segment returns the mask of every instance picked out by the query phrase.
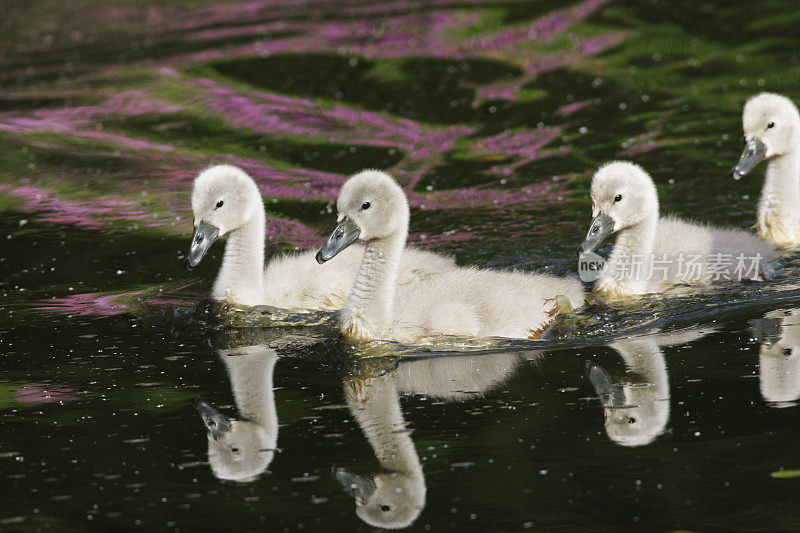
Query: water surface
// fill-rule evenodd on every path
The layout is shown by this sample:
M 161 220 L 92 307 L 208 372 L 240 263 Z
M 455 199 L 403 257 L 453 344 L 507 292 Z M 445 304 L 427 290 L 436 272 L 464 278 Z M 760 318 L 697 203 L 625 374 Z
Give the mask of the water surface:
M 189 186 L 199 170 L 212 163 L 237 163 L 257 180 L 270 216 L 267 235 L 271 251 L 318 246 L 333 222 L 333 197 L 348 175 L 366 167 L 387 169 L 405 186 L 412 206 L 411 243 L 454 255 L 459 263 L 575 274 L 574 252 L 590 220 L 589 179 L 599 164 L 615 158 L 632 158 L 650 171 L 658 185 L 662 211 L 743 229 L 753 224 L 763 170 L 737 183 L 727 176 L 740 151 L 740 110 L 746 96 L 768 89 L 800 101 L 796 6 L 792 2 L 730 3 L 585 0 L 581 2 L 364 1 L 284 3 L 269 0 L 218 5 L 199 0 L 130 3 L 113 0 L 92 5 L 46 1 L 2 5 L 0 23 L 0 469 L 5 488 L 0 515 L 1 530 L 166 529 L 370 530 L 376 527 L 469 531 L 672 529 L 799 530 L 800 280 L 792 253 L 776 281 L 678 291 L 629 306 L 594 305 L 555 326 L 546 340 L 418 347 L 379 344 L 364 351 L 340 342 L 329 323 L 298 325 L 272 315 L 262 327 L 227 328 L 203 303 L 221 256 L 220 244 L 191 275 L 181 268 L 191 229 Z

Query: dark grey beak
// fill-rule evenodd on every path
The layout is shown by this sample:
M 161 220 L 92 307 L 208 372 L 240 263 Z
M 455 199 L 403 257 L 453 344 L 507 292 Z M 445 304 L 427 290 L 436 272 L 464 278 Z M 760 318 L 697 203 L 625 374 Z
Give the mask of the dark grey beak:
M 195 229 L 192 238 L 189 252 L 185 259 L 184 265 L 187 270 L 191 270 L 201 262 L 211 246 L 219 236 L 219 229 L 216 227 L 206 222 L 201 222 Z
M 334 474 L 337 480 L 342 486 L 356 501 L 357 505 L 362 505 L 368 501 L 376 489 L 376 485 L 373 479 L 369 477 L 356 474 L 349 472 L 343 468 L 336 468 Z
M 625 405 L 625 399 L 624 392 L 621 386 L 613 383 L 610 377 L 603 368 L 588 361 L 587 360 L 586 365 L 587 375 L 595 390 L 597 395 L 603 406 L 607 408 L 616 407 L 621 407 Z
M 218 439 L 223 434 L 231 429 L 231 423 L 229 419 L 203 400 L 195 399 L 194 405 L 201 417 L 207 429 L 212 435 L 214 439 Z
M 745 146 L 738 162 L 731 172 L 731 175 L 736 181 L 747 174 L 760 162 L 766 158 L 767 148 L 757 137 L 753 137 Z
M 360 234 L 360 229 L 347 216 L 339 223 L 323 246 L 320 249 L 316 255 L 317 262 L 321 264 L 333 258 L 340 252 L 356 241 Z
M 765 317 L 758 319 L 752 321 L 750 330 L 751 332 L 751 338 L 762 344 L 771 345 L 780 340 L 783 334 L 782 322 L 780 318 Z
M 614 222 L 612 218 L 601 211 L 593 219 L 584 241 L 578 248 L 578 255 L 584 252 L 593 252 L 614 229 Z

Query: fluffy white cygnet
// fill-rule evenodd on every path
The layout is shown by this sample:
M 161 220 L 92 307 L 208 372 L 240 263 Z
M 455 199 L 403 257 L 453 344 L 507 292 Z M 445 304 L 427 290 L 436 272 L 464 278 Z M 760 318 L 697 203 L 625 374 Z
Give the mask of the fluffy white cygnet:
M 765 179 L 758 207 L 757 230 L 759 236 L 778 246 L 800 246 L 800 114 L 792 101 L 780 94 L 762 93 L 746 101 L 742 117 L 745 145 L 739 161 L 731 173 L 735 180 L 747 174 L 762 160 L 768 161 Z
M 289 309 L 332 310 L 341 308 L 351 290 L 363 252 L 363 247 L 353 247 L 342 254 L 341 260 L 321 268 L 315 263 L 313 251 L 281 254 L 273 257 L 265 269 L 265 213 L 261 195 L 255 182 L 241 169 L 227 165 L 219 165 L 204 170 L 195 179 L 192 196 L 195 229 L 185 263 L 189 270 L 198 265 L 217 237 L 228 235 L 223 261 L 212 291 L 212 298 L 242 305 L 268 305 Z M 452 258 L 416 249 L 409 249 L 400 257 L 397 283 L 405 283 L 428 274 L 452 268 L 454 264 Z
M 341 314 L 341 329 L 344 335 L 352 338 L 393 340 L 409 342 L 425 337 L 446 335 L 483 337 L 535 338 L 556 313 L 556 296 L 566 296 L 574 308 L 580 307 L 585 300 L 580 280 L 530 273 L 493 271 L 474 268 L 457 268 L 435 274 L 406 285 L 396 286 L 400 260 L 408 233 L 409 209 L 405 194 L 396 182 L 384 172 L 369 170 L 352 176 L 342 187 L 337 202 L 339 224 L 317 255 L 318 261 L 324 262 L 332 258 L 357 239 L 365 241 L 366 245 L 356 282 Z
M 593 177 L 591 189 L 593 219 L 586 237 L 579 250 L 582 261 L 588 252 L 593 252 L 605 238 L 613 233 L 617 234 L 616 242 L 603 271 L 595 282 L 594 291 L 611 299 L 664 291 L 674 285 L 705 283 L 744 279 L 759 280 L 768 278 L 773 270 L 769 264 L 778 257 L 770 244 L 748 232 L 687 222 L 674 217 L 659 217 L 659 204 L 655 185 L 646 171 L 634 163 L 621 161 L 610 163 L 600 168 Z

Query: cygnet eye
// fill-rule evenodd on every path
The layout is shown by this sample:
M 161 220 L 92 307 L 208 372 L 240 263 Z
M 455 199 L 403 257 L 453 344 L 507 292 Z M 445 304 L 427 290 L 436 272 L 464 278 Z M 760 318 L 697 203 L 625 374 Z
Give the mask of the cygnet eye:
M 222 207 L 224 205 L 224 201 L 223 200 L 219 200 L 216 205 L 216 207 L 217 209 Z
M 364 210 L 369 209 L 371 205 L 370 202 L 364 202 L 361 207 L 363 211 Z
M 773 122 L 769 122 L 767 126 L 767 129 L 770 129 L 774 127 L 775 125 L 775 123 Z
M 615 202 L 620 202 L 622 200 L 622 196 L 621 194 L 617 194 L 614 199 Z
M 636 423 L 636 419 L 633 417 L 629 417 L 627 421 L 628 421 L 629 424 L 633 424 Z
M 382 505 L 381 504 L 380 509 L 383 512 L 387 512 L 391 510 L 391 507 L 387 505 Z

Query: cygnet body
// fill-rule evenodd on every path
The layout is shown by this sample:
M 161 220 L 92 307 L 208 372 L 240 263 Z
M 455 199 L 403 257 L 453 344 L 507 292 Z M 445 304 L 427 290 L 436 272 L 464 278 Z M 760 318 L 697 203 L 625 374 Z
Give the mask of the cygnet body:
M 317 261 L 326 262 L 357 239 L 365 240 L 366 246 L 354 287 L 341 313 L 341 331 L 347 337 L 412 342 L 423 337 L 441 336 L 530 338 L 538 336 L 542 328 L 556 315 L 556 296 L 566 296 L 575 309 L 585 301 L 580 280 L 530 273 L 493 271 L 474 268 L 458 268 L 435 274 L 406 285 L 396 286 L 399 260 L 408 234 L 409 208 L 405 195 L 397 183 L 386 173 L 370 170 L 354 175 L 343 186 L 337 201 L 339 224 L 317 255 Z
M 762 93 L 746 101 L 742 116 L 745 145 L 739 161 L 730 174 L 737 180 L 747 174 L 762 160 L 768 161 L 764 184 L 758 206 L 756 229 L 759 236 L 780 247 L 790 247 L 800 245 L 800 114 L 792 101 L 780 94 Z
M 659 217 L 659 204 L 655 185 L 647 172 L 636 164 L 622 161 L 610 163 L 600 168 L 593 177 L 591 189 L 593 219 L 586 237 L 579 250 L 581 257 L 595 250 L 605 238 L 613 233 L 617 234 L 616 242 L 603 271 L 595 282 L 595 292 L 612 299 L 661 292 L 675 285 L 694 284 L 746 279 L 757 280 L 768 278 L 772 271 L 770 263 L 778 257 L 769 243 L 745 231 L 690 223 L 674 217 Z
M 195 180 L 192 195 L 195 229 L 185 263 L 189 270 L 198 265 L 217 238 L 226 234 L 228 238 L 222 263 L 212 291 L 212 298 L 246 306 L 267 305 L 289 309 L 318 310 L 333 310 L 341 308 L 353 284 L 363 252 L 363 247 L 354 247 L 344 252 L 341 261 L 321 269 L 314 260 L 314 250 L 274 256 L 265 269 L 265 213 L 261 195 L 255 182 L 241 169 L 227 165 L 218 165 L 202 171 Z M 397 283 L 407 283 L 416 278 L 454 267 L 452 258 L 420 250 L 408 249 L 402 256 L 399 263 Z

